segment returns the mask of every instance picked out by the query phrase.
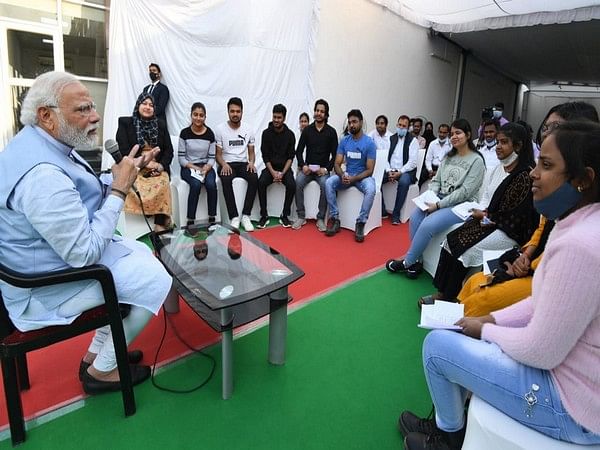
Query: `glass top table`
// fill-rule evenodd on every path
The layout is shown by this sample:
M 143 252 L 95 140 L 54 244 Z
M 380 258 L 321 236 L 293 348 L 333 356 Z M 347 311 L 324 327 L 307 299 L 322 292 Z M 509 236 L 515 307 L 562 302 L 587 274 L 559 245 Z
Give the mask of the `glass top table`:
M 174 278 L 177 290 L 192 309 L 208 324 L 222 335 L 223 399 L 229 398 L 233 390 L 232 368 L 233 364 L 232 351 L 233 328 L 247 323 L 269 314 L 269 362 L 280 365 L 285 363 L 285 354 L 287 323 L 288 286 L 303 276 L 304 272 L 276 250 L 249 235 L 227 225 L 217 224 L 196 224 L 181 229 L 158 233 L 154 240 L 161 261 Z

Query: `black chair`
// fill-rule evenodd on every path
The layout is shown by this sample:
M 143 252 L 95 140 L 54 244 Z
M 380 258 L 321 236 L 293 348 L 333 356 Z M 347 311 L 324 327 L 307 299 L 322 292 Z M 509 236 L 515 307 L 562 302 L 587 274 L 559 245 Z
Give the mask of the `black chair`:
M 15 328 L 9 317 L 0 293 L 0 354 L 6 402 L 12 442 L 14 446 L 25 441 L 25 426 L 20 391 L 30 388 L 27 365 L 26 353 L 82 334 L 106 325 L 110 325 L 114 343 L 121 385 L 125 416 L 130 416 L 137 412 L 127 354 L 127 349 L 119 305 L 111 272 L 104 265 L 96 265 L 80 268 L 28 275 L 13 271 L 0 264 L 0 279 L 13 286 L 25 288 L 30 288 L 76 281 L 94 279 L 100 282 L 105 303 L 82 313 L 74 322 L 69 325 L 48 327 L 27 332 L 21 332 Z

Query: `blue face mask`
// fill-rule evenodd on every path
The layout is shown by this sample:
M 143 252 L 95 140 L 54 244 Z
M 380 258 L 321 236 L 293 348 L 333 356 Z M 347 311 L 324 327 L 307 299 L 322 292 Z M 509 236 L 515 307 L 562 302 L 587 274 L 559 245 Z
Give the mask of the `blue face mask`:
M 403 128 L 397 127 L 397 133 L 399 137 L 405 137 L 407 133 L 408 130 L 405 128 Z
M 550 220 L 555 220 L 563 215 L 578 204 L 582 196 L 582 195 L 571 183 L 567 181 L 555 191 L 546 197 L 538 201 L 534 200 L 534 206 L 538 213 Z
M 493 113 L 493 118 L 500 119 L 498 118 L 502 117 L 502 112 L 504 111 L 500 110 L 494 110 Z

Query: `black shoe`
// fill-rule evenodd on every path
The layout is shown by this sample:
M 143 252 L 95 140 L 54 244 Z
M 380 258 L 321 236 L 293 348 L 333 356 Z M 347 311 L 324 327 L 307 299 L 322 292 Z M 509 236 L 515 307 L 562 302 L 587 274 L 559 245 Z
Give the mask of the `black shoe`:
M 340 230 L 340 220 L 336 218 L 330 218 L 329 221 L 327 228 L 325 232 L 326 236 L 332 236 L 339 232 Z
M 360 243 L 364 241 L 365 237 L 364 232 L 365 223 L 360 222 L 356 222 L 355 229 L 355 241 Z
M 455 432 L 447 432 L 441 431 L 437 434 L 429 434 L 429 435 L 417 432 L 412 432 L 407 435 L 404 440 L 404 446 L 405 450 L 460 450 L 464 441 L 466 427 L 464 427 L 460 430 Z
M 216 223 L 216 217 L 214 216 L 209 216 L 208 221 L 209 225 L 210 223 L 211 225 Z
M 422 273 L 423 269 L 422 263 L 417 262 L 407 267 L 405 272 L 406 276 L 410 279 L 416 279 Z
M 398 427 L 403 436 L 406 436 L 410 433 L 422 433 L 427 435 L 439 433 L 440 431 L 436 424 L 434 416 L 434 410 L 433 407 L 431 412 L 427 418 L 421 418 L 409 411 L 404 411 L 400 416 L 398 422 Z
M 291 223 L 287 216 L 282 215 L 279 219 L 279 222 L 283 227 L 287 228 L 291 227 L 292 224 Z
M 269 222 L 269 218 L 265 216 L 264 216 L 262 217 L 261 217 L 257 225 L 257 228 L 262 229 L 266 227 Z
M 391 259 L 386 262 L 385 268 L 390 272 L 393 273 L 402 273 L 406 272 L 406 268 L 404 265 L 404 260 L 397 260 Z
M 83 375 L 82 385 L 85 392 L 91 395 L 117 391 L 121 389 L 120 381 L 112 382 L 98 380 L 94 378 L 86 371 Z M 132 381 L 132 385 L 137 385 L 149 378 L 151 374 L 151 370 L 150 366 L 142 365 L 130 365 L 130 369 Z
M 128 362 L 131 364 L 138 364 L 143 358 L 143 352 L 140 350 L 132 350 L 128 352 Z M 80 381 L 84 380 L 83 379 L 84 373 L 86 373 L 88 368 L 91 364 L 82 360 L 80 364 L 78 376 Z

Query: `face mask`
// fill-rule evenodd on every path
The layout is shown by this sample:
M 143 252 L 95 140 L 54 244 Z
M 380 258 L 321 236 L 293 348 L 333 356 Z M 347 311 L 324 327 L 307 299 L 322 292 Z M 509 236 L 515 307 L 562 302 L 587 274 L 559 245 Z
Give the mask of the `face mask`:
M 493 113 L 493 118 L 494 118 L 498 119 L 502 117 L 502 110 L 494 110 Z
M 158 74 L 153 72 L 149 72 L 149 76 L 152 82 L 156 81 L 158 78 Z
M 407 133 L 408 130 L 406 128 L 402 128 L 398 127 L 397 129 L 397 133 L 399 137 L 405 137 Z
M 440 145 L 444 145 L 447 141 L 447 138 L 438 138 Z
M 538 213 L 550 220 L 554 220 L 560 217 L 579 203 L 582 195 L 570 182 L 566 181 L 562 186 L 546 197 L 538 201 L 534 200 L 534 206 Z
M 511 154 L 504 159 L 500 160 L 500 162 L 503 166 L 504 167 L 510 166 L 512 164 L 518 159 L 518 155 L 517 153 L 513 151 Z
M 486 138 L 485 140 L 489 147 L 490 145 L 490 147 L 496 144 L 496 139 L 494 138 L 488 139 Z

